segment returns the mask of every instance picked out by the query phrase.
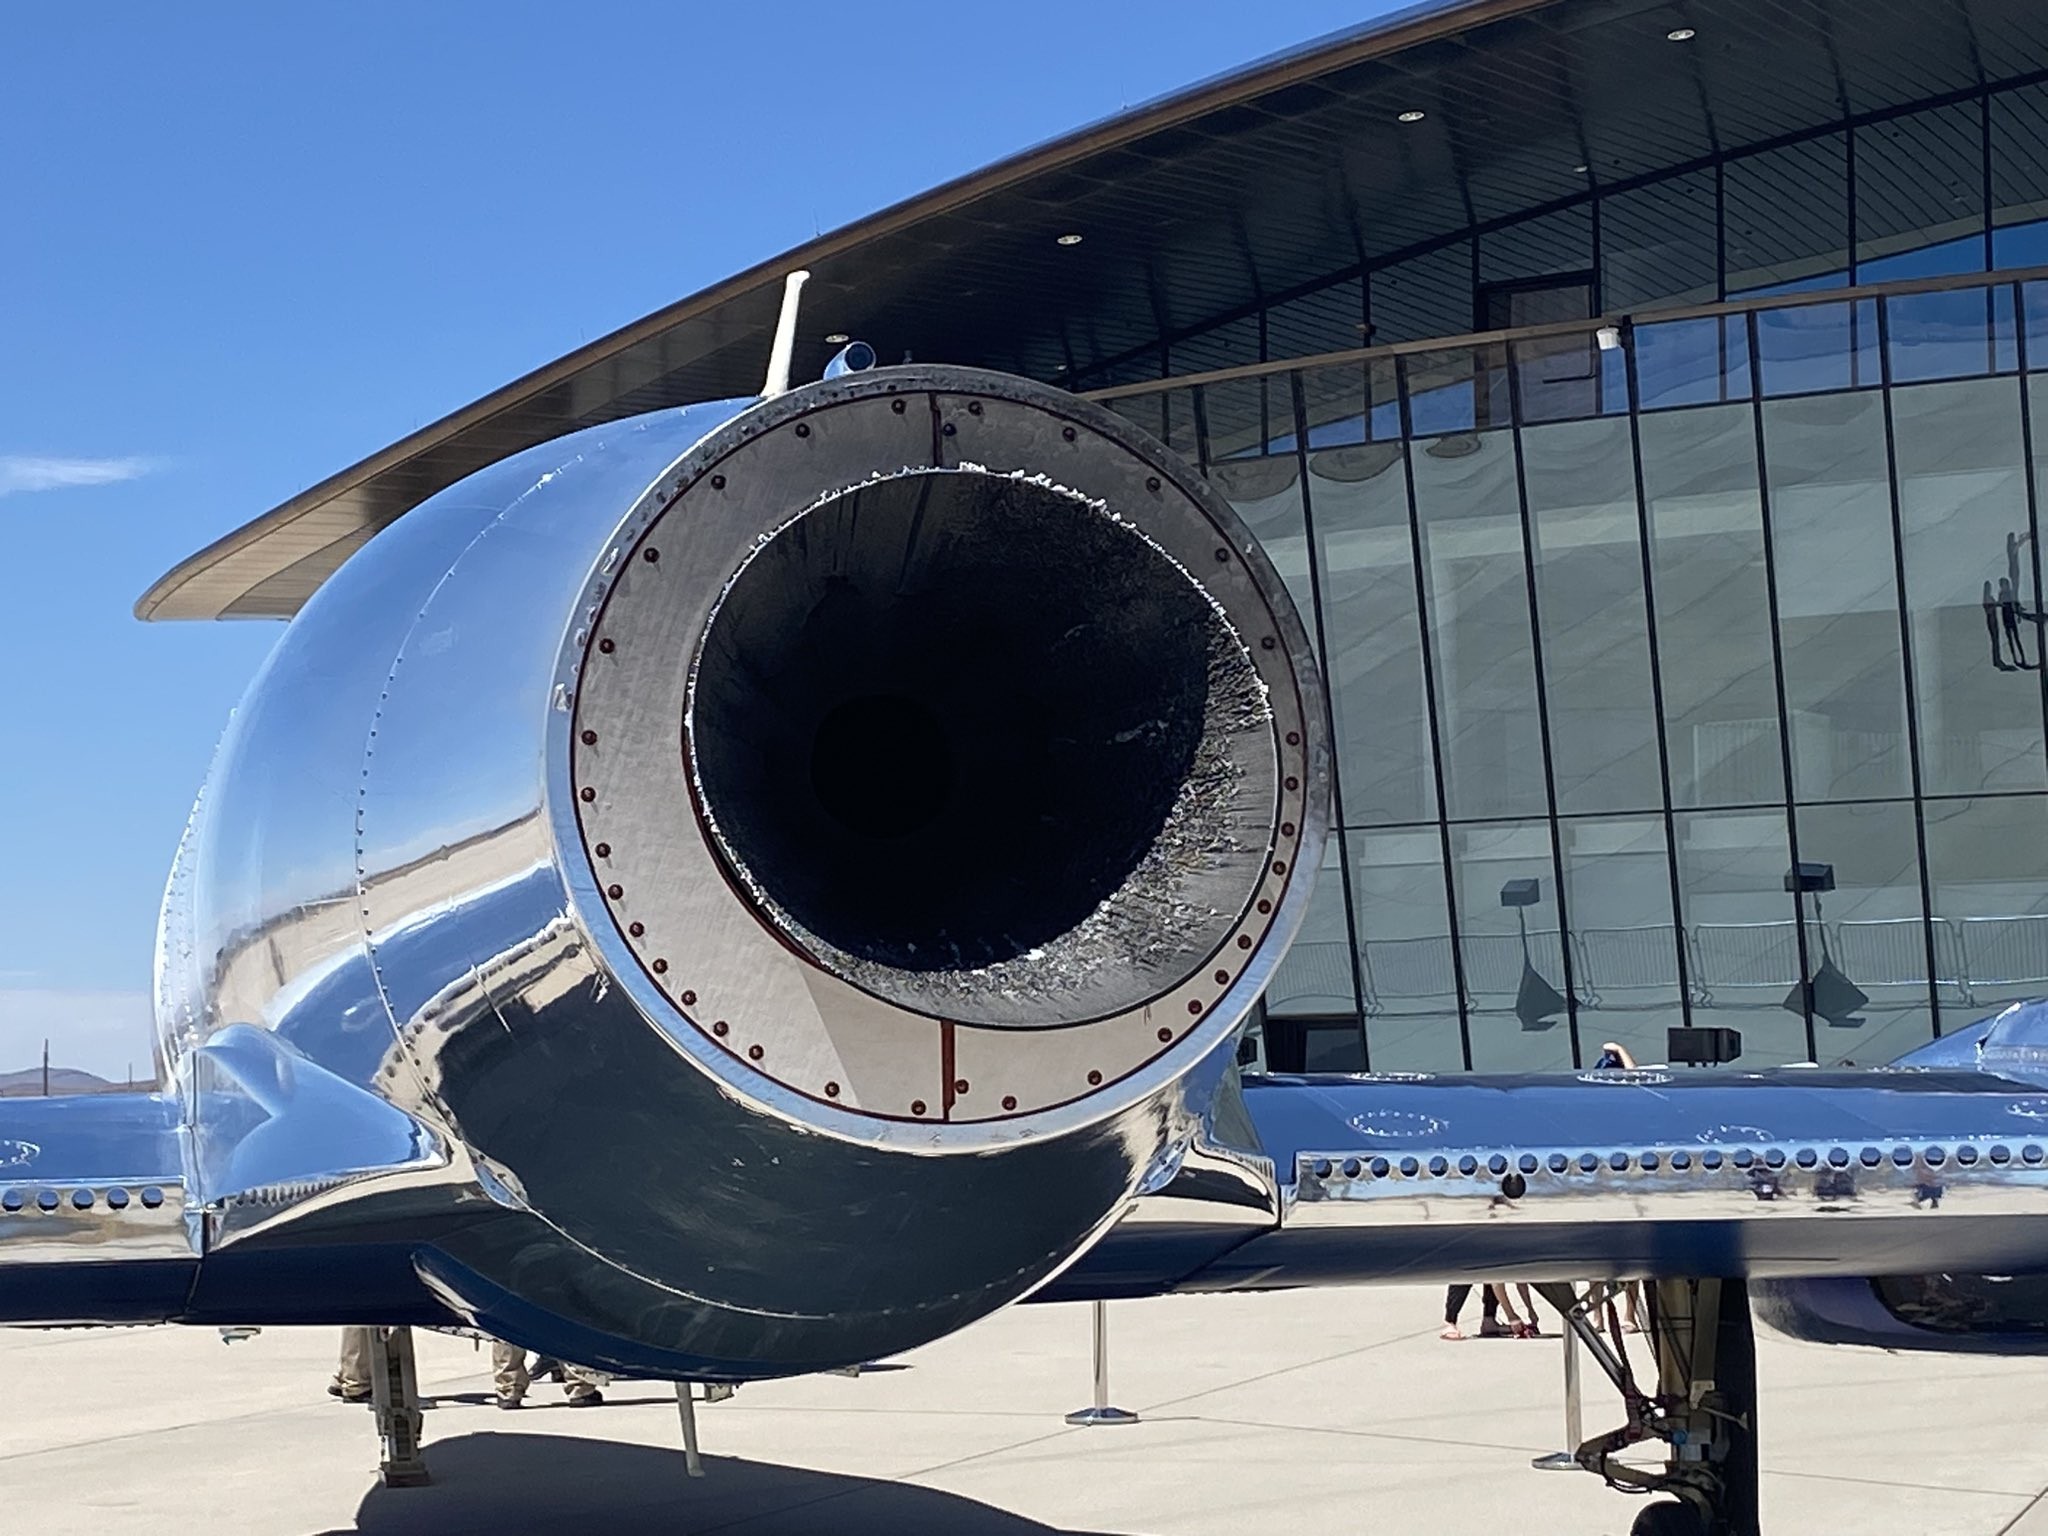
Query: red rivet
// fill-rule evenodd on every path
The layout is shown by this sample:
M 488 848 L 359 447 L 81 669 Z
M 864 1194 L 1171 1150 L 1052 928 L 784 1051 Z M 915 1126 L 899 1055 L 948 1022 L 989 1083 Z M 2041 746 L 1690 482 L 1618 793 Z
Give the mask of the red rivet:
M 1002 1108 L 1006 1111 L 1014 1111 L 1017 1106 L 1017 1101 L 1014 1095 L 1006 1095 L 1002 1100 Z
M 1202 1003 L 1197 999 L 1190 999 L 1187 1006 L 1191 1015 L 1199 1015 L 1202 1011 Z
M 1229 980 L 1229 971 L 1220 969 L 1214 973 L 1214 978 L 1217 984 L 1222 985 L 1227 984 Z
M 1240 935 L 1237 940 L 1237 944 L 1240 949 L 1249 950 L 1253 945 L 1253 941 L 1250 935 Z
M 1296 827 L 1294 823 L 1290 822 L 1283 822 L 1281 829 L 1283 836 L 1290 837 L 1294 836 L 1296 832 Z
M 729 1026 L 726 1020 L 716 1020 L 712 1026 L 714 1035 L 723 1038 L 729 1031 Z
M 610 844 L 601 842 L 595 845 L 594 852 L 597 857 L 602 858 L 608 858 L 611 853 Z
M 579 797 L 583 802 L 588 803 L 593 802 L 596 797 L 596 793 L 593 787 L 584 787 L 579 792 Z
M 684 1006 L 694 1006 L 697 1001 L 697 994 L 692 990 L 686 990 L 681 993 L 680 999 Z
M 1102 1081 L 1102 1073 L 1098 1070 L 1090 1070 L 1087 1075 L 1087 1081 L 1090 1086 L 1098 1086 Z
M 1288 776 L 1285 781 L 1285 788 L 1289 791 L 1295 791 L 1299 789 L 1299 779 L 1293 776 Z
M 1160 1027 L 1157 1032 L 1158 1039 L 1162 1042 L 1170 1042 L 1173 1037 L 1173 1033 L 1169 1027 Z
M 668 969 L 668 962 L 663 958 L 655 958 L 652 963 L 652 970 L 658 974 L 665 974 Z
M 923 1116 L 926 1112 L 926 1105 L 924 1101 L 920 1100 L 914 1100 L 910 1107 L 911 1113 L 915 1116 Z
M 636 938 L 640 937 L 644 935 L 644 924 L 638 921 L 630 922 L 628 930 L 630 936 Z
M 580 739 L 583 744 L 587 746 L 595 745 L 597 741 L 597 734 L 592 730 L 585 729 L 581 734 Z
M 764 1052 L 763 1047 L 757 1043 L 748 1047 L 747 1054 L 750 1060 L 758 1061 L 762 1059 Z
M 654 563 L 658 562 L 659 556 L 659 552 L 657 548 L 650 547 L 643 552 L 643 559 L 649 563 Z
M 615 900 L 622 898 L 623 894 L 623 887 L 615 882 L 607 887 L 607 894 L 610 899 Z
M 604 638 L 599 641 L 598 648 L 602 654 L 612 654 L 615 650 L 615 642 L 609 638 Z
M 955 1081 L 954 1088 L 956 1095 L 965 1095 L 969 1090 L 969 1084 L 967 1080 L 963 1079 L 959 1079 Z
M 1270 914 L 1272 908 L 1272 904 L 1270 900 L 1261 898 L 1256 905 L 1256 910 L 1262 914 Z
M 836 1099 L 839 1095 L 840 1091 L 840 1085 L 835 1082 L 827 1082 L 824 1086 L 824 1091 L 827 1097 Z
M 1289 731 L 1285 738 L 1288 745 L 1293 746 L 1298 746 L 1301 740 L 1299 732 L 1295 731 Z
M 1286 873 L 1287 866 L 1285 860 L 1275 860 L 1271 867 L 1274 874 L 1278 875 Z

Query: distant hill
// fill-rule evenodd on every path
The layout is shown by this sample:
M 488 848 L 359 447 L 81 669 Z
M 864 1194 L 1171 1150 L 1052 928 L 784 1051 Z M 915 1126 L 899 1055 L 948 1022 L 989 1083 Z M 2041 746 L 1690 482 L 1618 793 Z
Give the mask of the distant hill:
M 53 1095 L 63 1095 L 120 1092 L 154 1088 L 154 1081 L 132 1084 L 110 1082 L 92 1073 L 80 1069 L 53 1067 L 49 1070 L 49 1092 Z M 39 1066 L 0 1074 L 0 1097 L 39 1096 L 43 1091 L 43 1069 Z

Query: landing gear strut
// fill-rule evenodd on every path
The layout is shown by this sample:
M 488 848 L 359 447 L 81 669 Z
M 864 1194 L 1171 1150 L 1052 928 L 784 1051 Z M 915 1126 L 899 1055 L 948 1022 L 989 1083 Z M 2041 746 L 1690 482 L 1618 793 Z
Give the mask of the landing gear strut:
M 1626 1424 L 1576 1447 L 1577 1462 L 1615 1488 L 1658 1496 L 1638 1512 L 1630 1536 L 1758 1536 L 1756 1405 L 1754 1337 L 1745 1281 L 1697 1279 L 1653 1282 L 1647 1286 L 1646 1337 L 1654 1356 L 1656 1379 L 1652 1391 L 1638 1386 L 1621 1335 L 1613 1285 L 1596 1284 L 1582 1297 L 1567 1283 L 1539 1287 L 1622 1395 Z M 1662 1468 L 1632 1465 L 1617 1460 L 1618 1452 L 1651 1439 L 1665 1441 L 1668 1456 Z M 1599 1316 L 1609 1324 L 1604 1335 L 1595 1322 Z

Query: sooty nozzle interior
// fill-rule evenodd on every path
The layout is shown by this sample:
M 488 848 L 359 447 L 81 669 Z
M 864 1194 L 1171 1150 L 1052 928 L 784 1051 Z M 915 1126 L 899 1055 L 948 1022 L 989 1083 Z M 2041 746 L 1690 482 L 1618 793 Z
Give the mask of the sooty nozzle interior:
M 1120 1010 L 1177 983 L 1243 902 L 1269 832 L 1271 804 L 1253 745 L 1268 712 L 1249 656 L 1212 598 L 1152 542 L 1094 502 L 1037 480 L 964 470 L 909 472 L 830 495 L 756 550 L 721 598 L 705 635 L 689 709 L 689 745 L 703 810 L 730 864 L 788 936 L 848 979 L 893 1000 L 968 1022 L 1047 1024 Z

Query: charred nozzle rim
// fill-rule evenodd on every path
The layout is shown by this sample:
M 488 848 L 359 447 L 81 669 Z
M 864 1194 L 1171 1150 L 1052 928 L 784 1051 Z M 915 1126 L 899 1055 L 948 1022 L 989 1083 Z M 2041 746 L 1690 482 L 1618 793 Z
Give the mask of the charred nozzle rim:
M 805 387 L 746 410 L 682 457 L 636 502 L 593 572 L 562 651 L 550 745 L 550 808 L 574 902 L 596 953 L 656 1025 L 730 1089 L 830 1135 L 927 1151 L 965 1150 L 1095 1123 L 1156 1093 L 1226 1040 L 1269 979 L 1282 944 L 1299 922 L 1325 836 L 1328 765 L 1319 682 L 1306 636 L 1271 565 L 1219 494 L 1126 420 L 1030 380 L 970 370 L 918 367 L 883 370 Z M 1262 730 L 1273 776 L 1256 872 L 1208 953 L 1192 957 L 1183 978 L 1150 1001 L 1058 1029 L 978 1027 L 904 1007 L 835 974 L 764 917 L 699 808 L 682 741 L 692 662 L 722 595 L 753 553 L 809 506 L 903 473 L 1039 476 L 1076 496 L 1126 514 L 1215 601 L 1241 640 L 1271 708 Z

